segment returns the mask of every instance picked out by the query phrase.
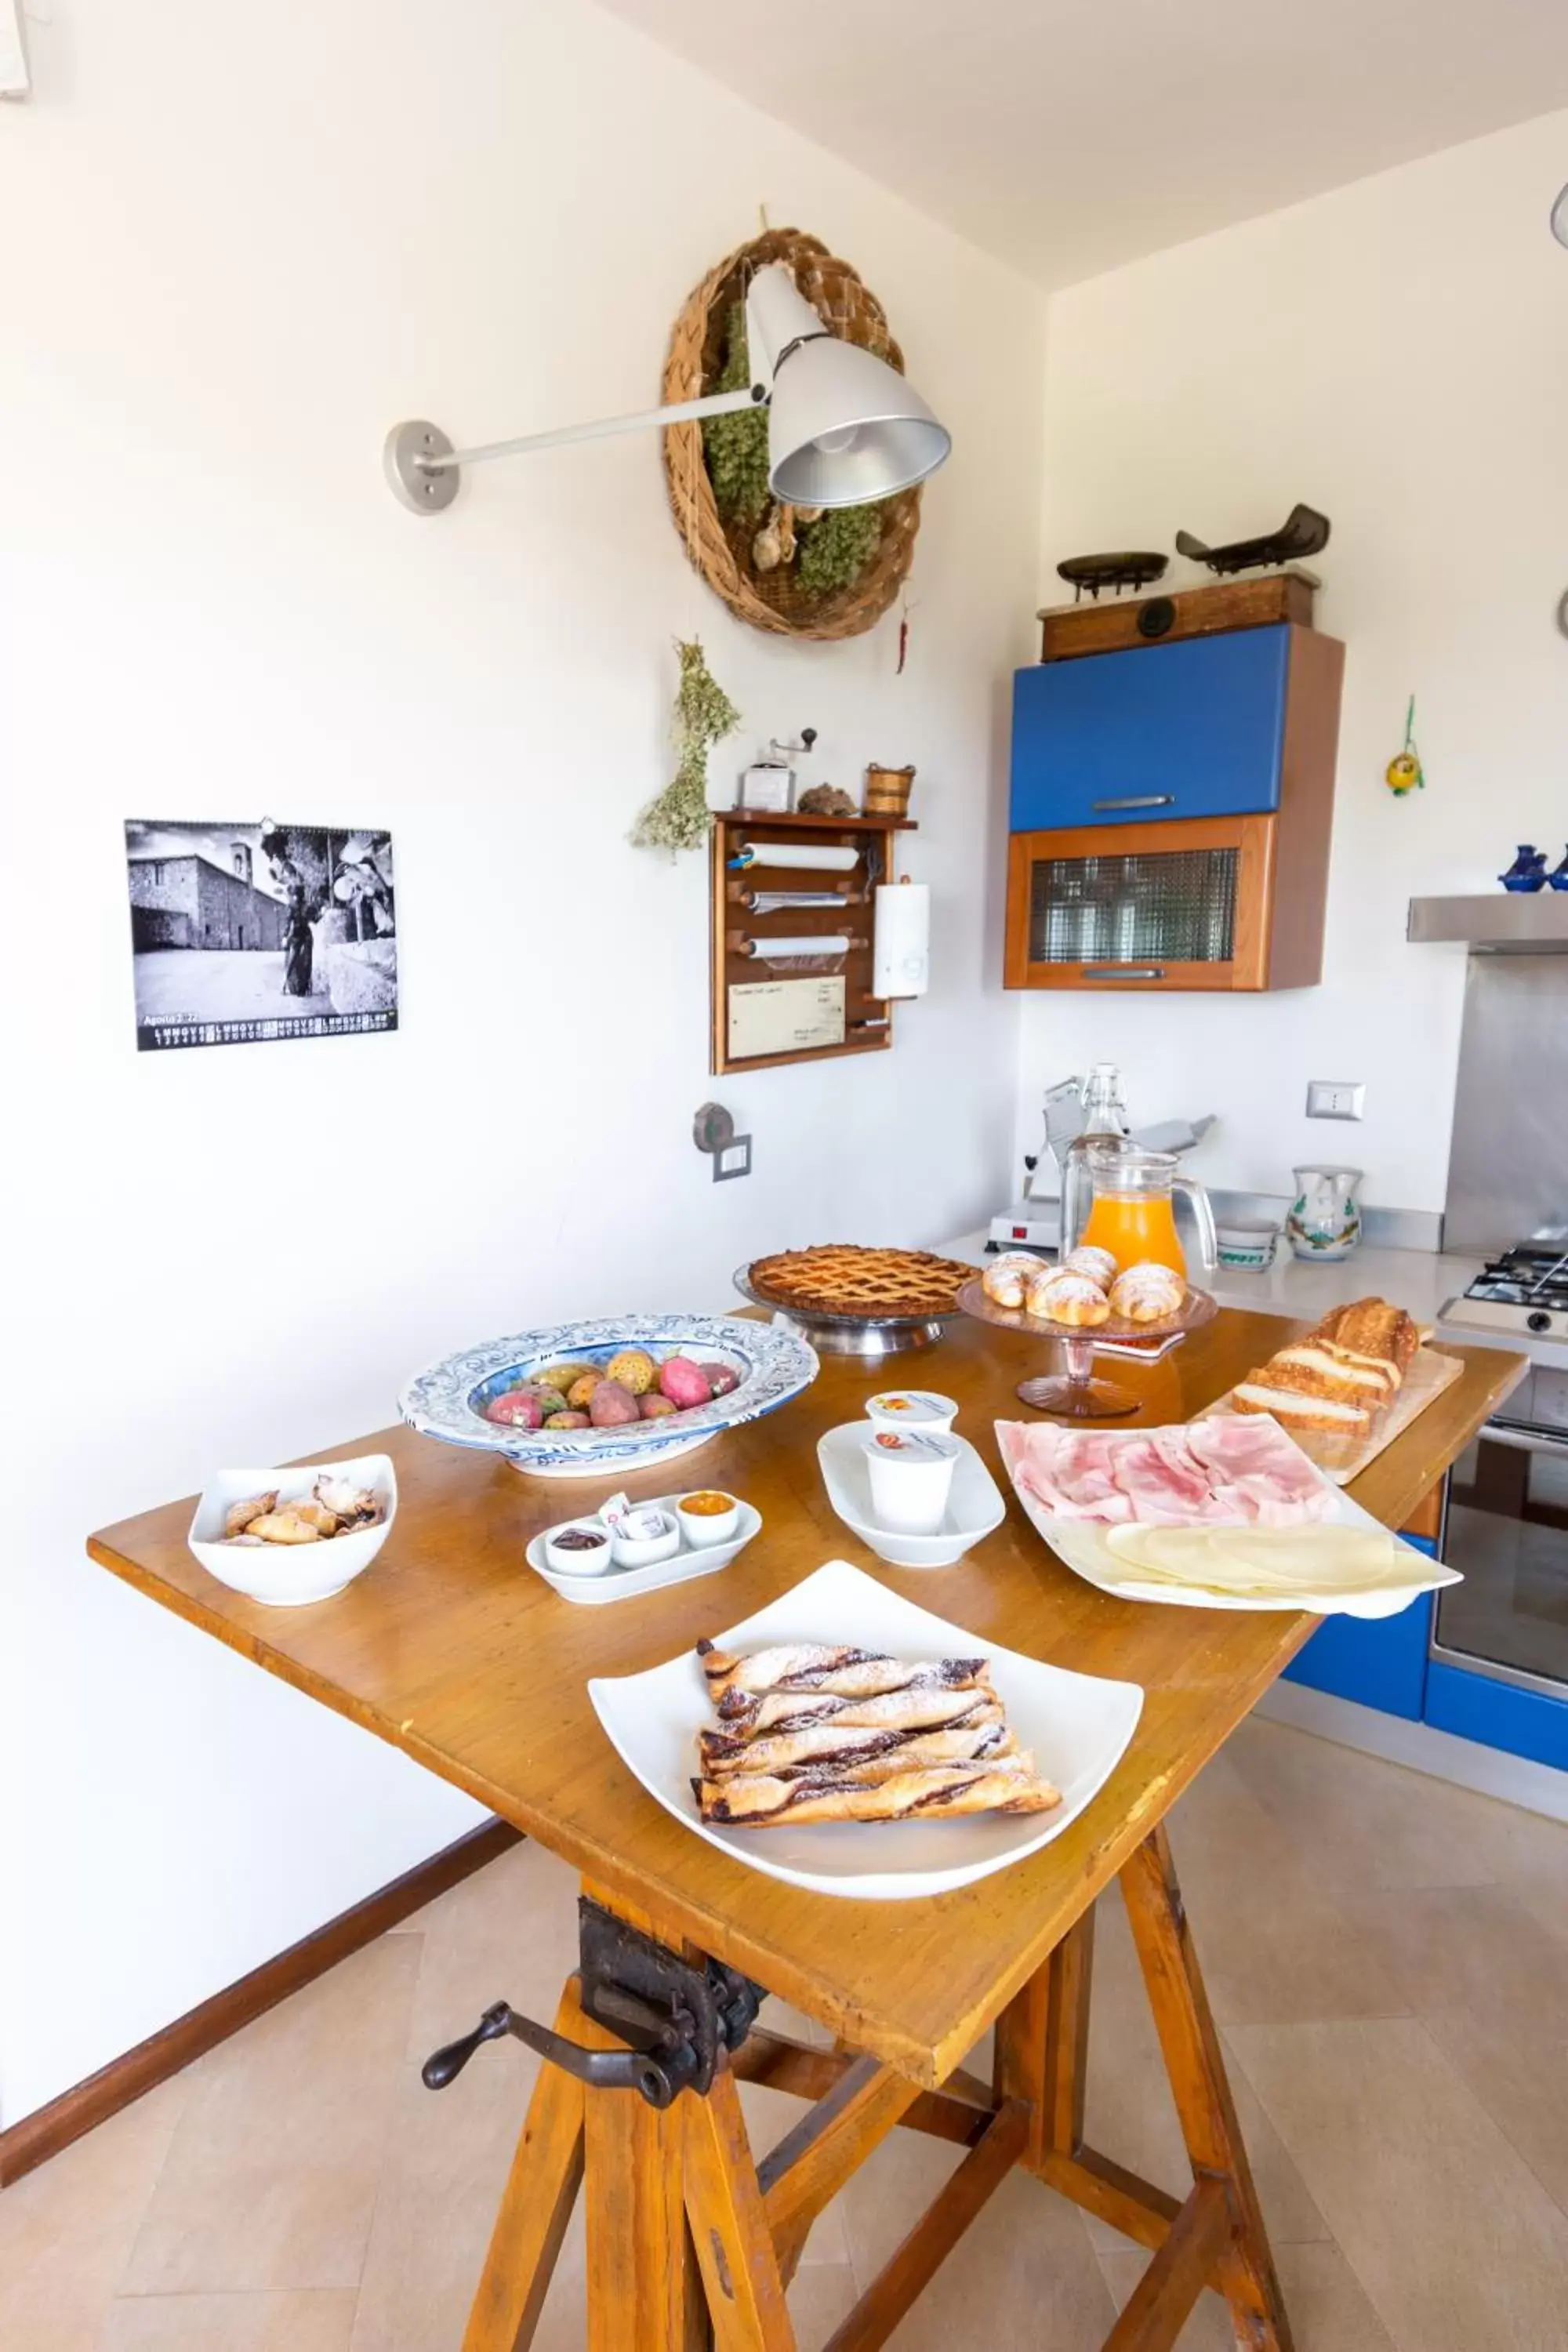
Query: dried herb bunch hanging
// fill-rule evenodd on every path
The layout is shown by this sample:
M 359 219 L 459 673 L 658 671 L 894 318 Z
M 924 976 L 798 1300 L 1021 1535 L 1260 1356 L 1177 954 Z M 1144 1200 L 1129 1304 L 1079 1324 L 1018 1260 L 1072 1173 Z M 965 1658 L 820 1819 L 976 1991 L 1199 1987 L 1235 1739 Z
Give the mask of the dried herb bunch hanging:
M 882 505 L 879 503 L 826 509 L 800 536 L 799 575 L 803 585 L 815 595 L 824 596 L 854 583 L 867 568 L 879 546 L 882 526 Z
M 700 642 L 676 640 L 681 673 L 675 700 L 672 733 L 679 755 L 675 775 L 666 788 L 642 812 L 631 837 L 636 845 L 668 848 L 671 853 L 701 846 L 708 835 L 710 822 L 706 795 L 707 761 L 711 748 L 741 725 L 741 715 L 709 672 Z
M 769 499 L 768 418 L 764 405 L 704 420 L 702 430 L 705 455 L 718 510 L 727 520 L 753 524 L 761 518 Z M 727 392 L 743 389 L 751 383 L 744 307 L 739 301 L 731 306 L 726 322 L 723 366 L 711 391 Z

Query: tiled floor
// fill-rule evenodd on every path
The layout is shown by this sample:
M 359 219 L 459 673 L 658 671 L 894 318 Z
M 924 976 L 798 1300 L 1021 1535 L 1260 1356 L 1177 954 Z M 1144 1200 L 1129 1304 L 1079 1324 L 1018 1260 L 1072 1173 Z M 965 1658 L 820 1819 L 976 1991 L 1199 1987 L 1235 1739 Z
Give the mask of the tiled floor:
M 1568 1830 L 1273 1725 L 1247 1725 L 1175 1811 L 1172 1834 L 1300 2352 L 1568 2352 Z M 441 2097 L 422 2090 L 417 2062 L 500 1994 L 546 2015 L 574 1956 L 574 1883 L 563 1866 L 523 1845 L 0 2197 L 0 2342 L 7 2352 L 454 2352 L 531 2077 L 532 2062 L 514 2045 L 486 2053 Z M 1022 2176 L 1008 2180 L 893 2340 L 901 2352 L 1097 2352 L 1146 2257 Z M 1108 2152 L 1179 2189 L 1183 2156 L 1123 1916 L 1108 1899 L 1099 1935 L 1089 2133 Z M 959 2156 L 941 2143 L 896 2133 L 818 2224 L 790 2298 L 803 2348 L 822 2343 Z M 542 2352 L 581 2345 L 581 2222 L 570 2233 L 539 2340 Z M 768 2145 L 801 2110 L 782 2095 L 746 2093 L 754 2142 Z M 1186 2352 L 1227 2352 L 1224 2306 L 1207 2298 L 1181 2338 Z

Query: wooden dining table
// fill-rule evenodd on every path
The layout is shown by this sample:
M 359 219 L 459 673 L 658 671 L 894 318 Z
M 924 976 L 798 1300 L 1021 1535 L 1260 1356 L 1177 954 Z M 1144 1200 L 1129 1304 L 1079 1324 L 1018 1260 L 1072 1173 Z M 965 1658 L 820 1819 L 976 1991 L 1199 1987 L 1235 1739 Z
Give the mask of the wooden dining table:
M 605 1482 L 531 1478 L 502 1459 L 392 1428 L 313 1457 L 390 1454 L 400 1489 L 395 1524 L 372 1569 L 336 1598 L 296 1610 L 260 1606 L 212 1580 L 189 1552 L 190 1497 L 105 1529 L 89 1541 L 91 1557 L 159 1602 L 468 1792 L 581 1872 L 583 1963 L 551 2021 L 520 2021 L 503 2006 L 434 2069 L 445 2077 L 483 2040 L 516 2032 L 544 2052 L 464 2339 L 465 2352 L 517 2352 L 531 2342 L 571 2210 L 581 2189 L 587 2226 L 587 2343 L 594 2352 L 788 2352 L 795 2344 L 784 2293 L 814 2221 L 887 2133 L 902 2125 L 966 2150 L 945 2186 L 831 2338 L 832 2352 L 866 2352 L 885 2340 L 995 2188 L 1017 2166 L 1122 2232 L 1152 2256 L 1107 2341 L 1108 2352 L 1170 2347 L 1205 2285 L 1225 2296 L 1239 2347 L 1289 2352 L 1291 2335 L 1163 1822 L 1171 1807 L 1314 1631 L 1310 1616 L 1129 1603 L 1082 1582 L 1047 1549 L 1009 1493 L 1005 1522 L 952 1568 L 903 1571 L 872 1556 L 830 1510 L 816 1449 L 888 1376 L 837 1356 L 805 1393 L 770 1417 L 727 1433 L 677 1465 Z M 703 1840 L 645 1793 L 598 1724 L 585 1685 L 659 1664 L 747 1618 L 831 1558 L 847 1559 L 988 1643 L 1142 1686 L 1145 1703 L 1131 1743 L 1101 1791 L 1054 1842 L 990 1877 L 939 1896 L 896 1902 L 839 1899 L 774 1880 Z M 729 1488 L 758 1507 L 762 1533 L 712 1577 L 599 1608 L 568 1604 L 525 1565 L 530 1537 L 625 1486 L 635 1496 L 694 1484 Z M 1190 2161 L 1191 2179 L 1173 2189 L 1143 2180 L 1083 2137 L 1095 1900 L 1119 1876 Z M 1524 1369 L 1517 1356 L 1447 1344 L 1461 1373 L 1355 1481 L 1351 1494 L 1388 1527 L 1409 1524 Z M 1271 1353 L 1295 1327 L 1276 1317 L 1226 1310 L 1156 1364 L 1114 1366 L 1141 1401 L 1131 1425 L 1184 1422 Z M 1014 1390 L 1050 1355 L 1041 1339 L 960 1319 L 910 1373 L 959 1401 L 959 1423 L 1006 1489 L 993 1424 L 1026 1418 Z M 749 2078 L 803 2098 L 801 2121 L 759 2162 L 751 2150 L 736 2084 Z M 758 2028 L 757 1988 L 783 1997 L 836 2037 L 830 2051 Z M 989 2080 L 963 2063 L 994 2027 Z

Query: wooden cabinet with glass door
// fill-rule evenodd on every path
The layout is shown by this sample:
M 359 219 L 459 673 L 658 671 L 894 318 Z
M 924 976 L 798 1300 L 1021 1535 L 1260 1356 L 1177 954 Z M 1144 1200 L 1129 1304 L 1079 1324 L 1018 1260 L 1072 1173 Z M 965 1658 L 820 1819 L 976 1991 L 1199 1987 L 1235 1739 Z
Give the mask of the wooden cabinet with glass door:
M 1305 626 L 1286 624 L 1235 635 L 1065 660 L 1017 674 L 1004 979 L 1010 988 L 1259 991 L 1314 985 L 1321 974 L 1343 646 Z

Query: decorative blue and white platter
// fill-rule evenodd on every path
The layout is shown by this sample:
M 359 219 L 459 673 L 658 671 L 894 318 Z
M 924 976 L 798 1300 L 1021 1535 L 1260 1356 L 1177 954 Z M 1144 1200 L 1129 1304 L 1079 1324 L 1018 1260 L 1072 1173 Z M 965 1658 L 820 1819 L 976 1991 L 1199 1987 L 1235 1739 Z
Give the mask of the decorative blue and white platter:
M 521 1471 L 545 1476 L 601 1476 L 637 1471 L 690 1452 L 723 1431 L 763 1416 L 807 1389 L 820 1370 L 817 1355 L 795 1332 L 728 1317 L 664 1314 L 574 1322 L 497 1339 L 452 1356 L 411 1378 L 399 1395 L 399 1411 L 411 1427 L 436 1439 L 501 1454 Z M 552 1433 L 492 1423 L 484 1416 L 487 1404 L 542 1370 L 567 1360 L 598 1368 L 623 1349 L 643 1348 L 658 1360 L 675 1353 L 728 1365 L 739 1377 L 731 1392 L 676 1415 L 610 1427 Z

